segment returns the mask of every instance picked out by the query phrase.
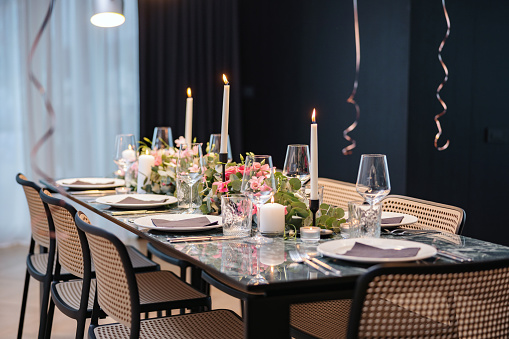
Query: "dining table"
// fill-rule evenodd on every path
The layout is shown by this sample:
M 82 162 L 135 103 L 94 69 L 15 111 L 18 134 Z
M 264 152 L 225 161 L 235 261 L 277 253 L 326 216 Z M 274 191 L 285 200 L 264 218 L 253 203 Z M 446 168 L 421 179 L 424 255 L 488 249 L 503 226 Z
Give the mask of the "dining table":
M 340 234 L 334 234 L 324 237 L 317 243 L 302 242 L 299 238 L 276 238 L 271 243 L 259 245 L 247 242 L 245 238 L 220 239 L 223 235 L 221 227 L 211 228 L 198 232 L 156 231 L 138 226 L 137 219 L 142 217 L 185 213 L 176 204 L 144 210 L 133 210 L 119 209 L 97 202 L 96 198 L 116 193 L 112 191 L 93 192 L 79 191 L 63 191 L 53 183 L 45 183 L 47 187 L 85 213 L 96 226 L 120 227 L 148 241 L 165 254 L 187 261 L 193 266 L 191 284 L 200 289 L 206 289 L 205 281 L 224 292 L 242 300 L 243 304 L 244 338 L 290 338 L 290 308 L 292 304 L 352 298 L 357 279 L 374 264 L 354 261 L 348 261 L 320 255 L 317 250 L 318 245 L 329 241 L 342 239 Z M 465 259 L 476 262 L 486 261 L 509 257 L 509 247 L 456 234 L 427 232 L 415 233 L 382 232 L 381 237 L 385 239 L 402 239 L 430 245 L 443 252 L 434 256 L 416 261 L 420 265 L 436 265 L 444 263 L 454 263 L 461 265 Z M 334 272 L 314 268 L 291 256 L 296 252 L 308 254 L 333 268 Z M 211 236 L 205 241 L 193 241 L 192 237 L 199 236 Z

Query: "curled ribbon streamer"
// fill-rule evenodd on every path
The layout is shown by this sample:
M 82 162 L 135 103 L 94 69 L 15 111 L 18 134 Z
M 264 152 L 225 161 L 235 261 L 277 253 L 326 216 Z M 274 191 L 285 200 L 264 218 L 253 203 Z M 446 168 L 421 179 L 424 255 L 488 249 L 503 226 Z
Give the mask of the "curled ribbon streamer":
M 438 141 L 442 133 L 442 129 L 439 120 L 439 118 L 446 114 L 447 110 L 447 106 L 440 96 L 440 92 L 448 80 L 448 69 L 442 59 L 441 53 L 446 41 L 449 36 L 450 32 L 450 20 L 446 9 L 445 0 L 442 0 L 442 4 L 445 17 L 447 25 L 447 30 L 445 36 L 440 45 L 438 51 L 438 58 L 443 68 L 445 75 L 444 79 L 438 87 L 436 92 L 436 96 L 443 108 L 442 112 L 434 116 L 434 120 L 437 126 L 438 131 L 434 139 L 434 146 L 437 150 L 441 151 L 447 149 L 449 145 L 449 140 L 442 146 L 438 147 Z
M 354 98 L 358 87 L 358 83 L 360 64 L 360 41 L 359 32 L 358 13 L 357 0 L 353 0 L 354 16 L 355 41 L 356 49 L 356 68 L 355 79 L 352 92 L 347 101 L 349 103 L 354 105 L 356 112 L 356 118 L 354 122 L 347 128 L 343 132 L 343 137 L 351 144 L 341 150 L 344 155 L 348 155 L 352 154 L 352 150 L 356 147 L 356 141 L 347 134 L 353 131 L 356 127 L 360 117 L 360 109 Z
M 51 17 L 54 5 L 54 0 L 51 0 L 44 20 L 33 42 L 29 56 L 27 60 L 30 81 L 32 82 L 43 98 L 48 115 L 50 119 L 50 125 L 48 129 L 33 147 L 30 154 L 31 156 L 31 165 L 35 173 L 50 183 L 54 181 L 51 177 L 41 170 L 36 161 L 36 156 L 39 150 L 46 141 L 54 134 L 55 128 L 54 129 L 55 121 L 55 115 L 53 107 L 44 87 L 43 86 L 36 77 L 33 72 L 32 64 L 33 56 L 44 31 Z

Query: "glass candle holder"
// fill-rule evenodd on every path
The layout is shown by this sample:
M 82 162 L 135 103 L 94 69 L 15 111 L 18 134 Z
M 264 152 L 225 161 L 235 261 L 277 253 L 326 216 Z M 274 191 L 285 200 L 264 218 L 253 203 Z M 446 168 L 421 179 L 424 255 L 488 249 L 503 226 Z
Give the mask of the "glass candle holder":
M 300 230 L 300 237 L 302 241 L 307 242 L 316 242 L 320 240 L 320 236 L 321 228 L 319 227 L 310 226 L 308 227 L 301 227 Z

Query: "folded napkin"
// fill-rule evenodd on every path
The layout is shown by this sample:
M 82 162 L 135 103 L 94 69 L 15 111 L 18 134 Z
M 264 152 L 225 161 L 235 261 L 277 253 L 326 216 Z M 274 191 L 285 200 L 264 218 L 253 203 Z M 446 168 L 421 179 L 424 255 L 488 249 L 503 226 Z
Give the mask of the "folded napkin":
M 154 226 L 159 227 L 171 228 L 174 227 L 200 227 L 217 225 L 218 221 L 211 222 L 207 217 L 203 216 L 204 217 L 191 218 L 187 219 L 175 220 L 155 219 L 151 219 Z
M 159 200 L 144 200 L 138 199 L 131 197 L 127 197 L 119 201 L 115 202 L 115 204 L 144 204 L 161 203 L 165 202 L 169 199 Z
M 384 249 L 368 245 L 362 243 L 356 242 L 352 248 L 342 255 L 351 256 L 362 257 L 385 258 L 400 258 L 411 257 L 415 256 L 419 252 L 420 248 L 416 247 L 412 247 L 400 249 Z
M 76 180 L 76 181 L 66 184 L 69 185 L 110 185 L 115 183 L 115 181 L 103 182 L 89 182 L 80 180 Z
M 381 219 L 381 223 L 382 225 L 387 224 L 397 224 L 401 223 L 401 222 L 404 218 L 404 216 L 396 216 L 398 217 L 383 218 Z

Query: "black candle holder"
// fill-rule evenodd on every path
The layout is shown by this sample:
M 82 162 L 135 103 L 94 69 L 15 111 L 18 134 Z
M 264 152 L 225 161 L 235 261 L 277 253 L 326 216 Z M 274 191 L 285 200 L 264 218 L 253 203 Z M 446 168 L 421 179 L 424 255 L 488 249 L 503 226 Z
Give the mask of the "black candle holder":
M 222 168 L 222 181 L 223 183 L 226 182 L 226 172 L 225 174 L 226 165 L 228 161 L 228 153 L 219 153 L 219 161 L 221 162 Z
M 309 202 L 309 208 L 312 213 L 313 218 L 312 219 L 312 224 L 313 226 L 317 226 L 316 223 L 316 214 L 319 209 L 319 200 L 317 199 L 310 199 Z

